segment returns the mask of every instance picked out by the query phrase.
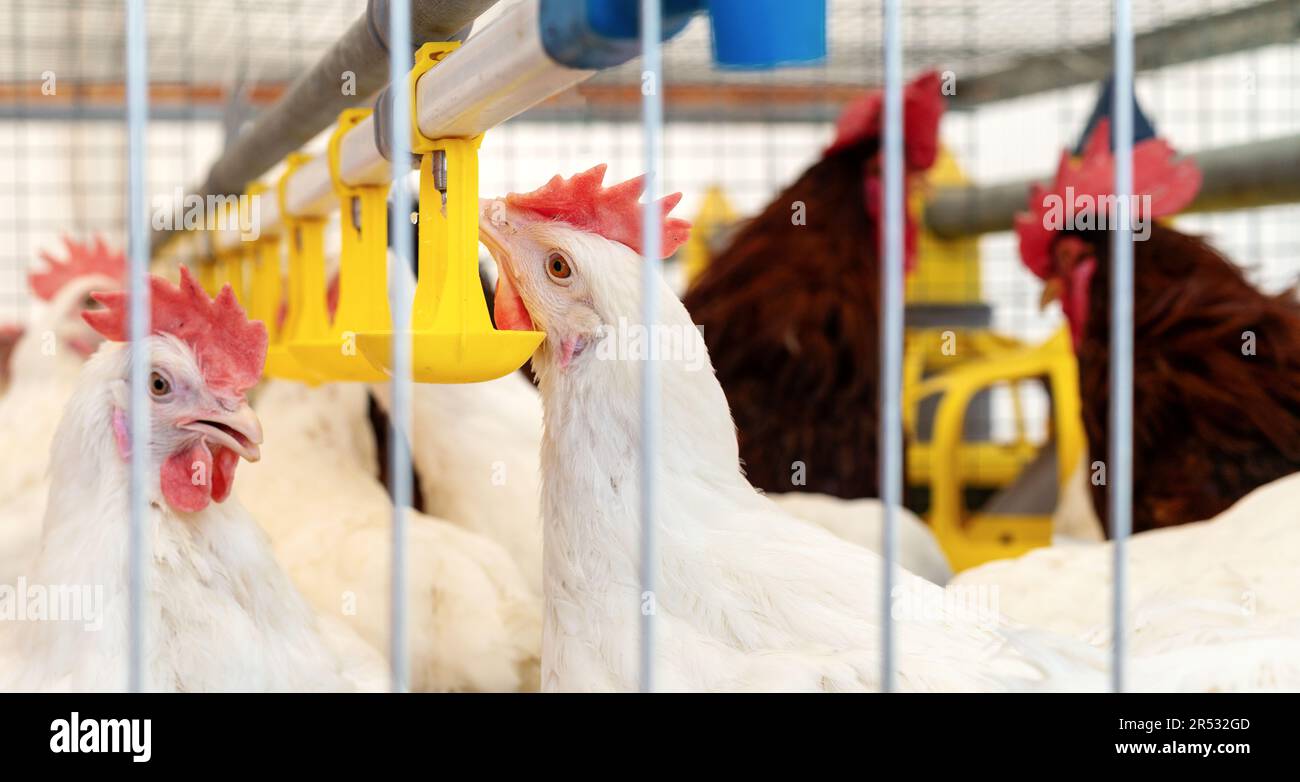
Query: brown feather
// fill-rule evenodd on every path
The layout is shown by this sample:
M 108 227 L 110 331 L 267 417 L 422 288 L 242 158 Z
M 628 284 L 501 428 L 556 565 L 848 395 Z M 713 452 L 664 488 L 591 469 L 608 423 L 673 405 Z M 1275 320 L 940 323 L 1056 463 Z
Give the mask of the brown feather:
M 1134 243 L 1135 277 L 1133 511 L 1134 532 L 1213 517 L 1255 488 L 1300 469 L 1300 307 L 1293 290 L 1273 297 L 1254 289 L 1238 267 L 1200 239 L 1157 224 L 1148 240 Z M 1108 463 L 1110 241 L 1108 233 L 1077 234 L 1093 245 L 1098 265 L 1091 283 L 1087 325 L 1078 352 L 1084 423 L 1093 462 Z M 1093 485 L 1092 499 L 1099 518 L 1108 529 L 1107 485 Z M 1247 331 L 1255 335 L 1255 355 L 1245 350 Z
M 816 491 L 847 498 L 877 497 L 877 375 L 879 344 L 879 270 L 875 227 L 866 210 L 863 175 L 879 148 L 875 140 L 833 153 L 812 166 L 738 233 L 728 248 L 714 259 L 683 300 L 705 339 L 737 425 L 741 456 L 751 483 L 767 491 Z M 793 225 L 795 201 L 806 206 L 806 225 Z M 806 485 L 793 485 L 796 461 L 805 464 Z

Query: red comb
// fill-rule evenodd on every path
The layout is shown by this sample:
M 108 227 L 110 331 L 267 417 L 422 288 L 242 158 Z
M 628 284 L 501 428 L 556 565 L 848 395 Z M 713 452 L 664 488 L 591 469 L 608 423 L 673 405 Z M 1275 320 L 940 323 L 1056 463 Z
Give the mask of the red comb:
M 227 284 L 214 300 L 205 293 L 185 267 L 181 267 L 181 281 L 178 287 L 157 276 L 150 276 L 152 333 L 173 335 L 188 344 L 195 353 L 207 384 L 212 388 L 241 395 L 258 382 L 264 364 L 268 342 L 266 329 L 260 321 L 249 321 Z M 123 291 L 91 294 L 104 308 L 82 312 L 83 319 L 106 339 L 125 342 L 129 337 L 127 294 Z
M 937 156 L 939 123 L 946 105 L 941 92 L 941 79 L 938 71 L 929 71 L 917 77 L 904 88 L 904 152 L 908 167 L 914 170 L 926 170 L 932 166 Z M 880 137 L 883 123 L 883 94 L 879 89 L 868 92 L 846 106 L 837 121 L 835 138 L 822 156 Z
M 543 187 L 529 193 L 506 195 L 508 205 L 531 211 L 545 218 L 556 220 L 621 243 L 639 253 L 643 251 L 641 239 L 643 206 L 639 200 L 644 188 L 644 175 L 607 188 L 601 187 L 607 166 L 600 164 L 566 180 L 557 174 Z M 667 216 L 680 200 L 682 193 L 674 193 L 661 199 L 663 222 L 661 257 L 668 258 L 689 238 L 690 222 Z
M 60 260 L 44 250 L 39 253 L 46 266 L 44 271 L 30 271 L 28 277 L 30 287 L 36 296 L 46 301 L 52 300 L 65 285 L 77 278 L 94 275 L 102 275 L 119 281 L 125 276 L 126 262 L 123 253 L 111 251 L 99 236 L 95 238 L 92 245 L 84 245 L 66 236 L 62 238 L 67 250 L 67 260 Z
M 1050 273 L 1050 254 L 1054 231 L 1046 227 L 1046 216 L 1051 209 L 1043 202 L 1049 195 L 1057 195 L 1063 204 L 1069 187 L 1075 198 L 1087 195 L 1094 203 L 1112 194 L 1114 187 L 1114 157 L 1109 148 L 1110 122 L 1104 117 L 1095 127 L 1085 146 L 1081 159 L 1074 161 L 1068 151 L 1063 152 L 1054 181 L 1050 187 L 1032 186 L 1027 206 L 1029 211 L 1018 214 L 1015 220 L 1022 260 L 1033 273 L 1045 280 Z M 1152 219 L 1177 213 L 1193 200 L 1201 185 L 1201 173 L 1192 159 L 1174 162 L 1175 152 L 1167 142 L 1158 138 L 1149 138 L 1133 146 L 1133 178 L 1135 195 L 1150 197 L 1149 207 L 1139 204 L 1135 218 Z

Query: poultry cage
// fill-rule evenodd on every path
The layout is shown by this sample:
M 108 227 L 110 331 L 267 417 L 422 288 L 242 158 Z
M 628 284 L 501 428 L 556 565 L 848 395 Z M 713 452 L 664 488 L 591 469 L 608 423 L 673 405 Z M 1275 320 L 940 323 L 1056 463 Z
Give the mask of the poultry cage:
M 681 192 L 672 214 L 693 223 L 689 238 L 660 237 L 658 207 L 646 211 L 645 268 L 662 273 L 697 321 L 739 429 L 739 455 L 754 486 L 773 496 L 811 492 L 846 501 L 830 530 L 908 567 L 912 513 L 951 573 L 1074 544 L 1116 559 L 1115 573 L 1098 565 L 1086 615 L 1098 626 L 1126 607 L 1125 539 L 1145 528 L 1134 473 L 1159 481 L 1140 436 L 1152 407 L 1132 393 L 1089 397 L 1101 381 L 1132 390 L 1145 353 L 1118 328 L 1097 331 L 1117 359 L 1103 370 L 1080 365 L 1079 305 L 1067 297 L 1051 303 L 1016 230 L 1032 185 L 1051 182 L 1062 154 L 1083 160 L 1097 137 L 1113 146 L 1115 193 L 1140 192 L 1149 174 L 1143 144 L 1163 140 L 1198 171 L 1197 190 L 1160 220 L 1183 234 L 1206 237 L 1261 295 L 1286 297 L 1300 270 L 1300 9 L 1297 0 L 1093 1 L 839 0 L 747 13 L 731 2 L 645 1 L 655 24 L 637 25 L 636 3 L 530 0 L 455 2 L 324 0 L 144 3 L 133 0 L 14 0 L 0 10 L 7 36 L 0 117 L 0 213 L 8 216 L 0 263 L 0 324 L 35 324 L 52 305 L 28 274 L 92 246 L 123 248 L 133 297 L 144 299 L 144 268 L 174 280 L 183 265 L 212 296 L 229 284 L 248 314 L 269 326 L 264 376 L 331 400 L 362 388 L 363 470 L 387 490 L 391 560 L 370 563 L 383 584 L 403 584 L 426 563 L 405 545 L 418 521 L 401 508 L 447 517 L 500 496 L 467 478 L 480 496 L 453 502 L 427 475 L 470 456 L 454 441 L 422 465 L 421 387 L 486 382 L 521 370 L 543 341 L 543 320 L 505 328 L 494 257 L 480 237 L 480 198 L 522 193 L 606 163 L 606 186 L 649 172 L 646 199 Z M 341 612 L 389 661 L 396 689 L 525 688 L 513 678 L 443 681 L 407 653 L 429 633 L 406 590 L 393 586 L 391 602 Z M 655 434 L 677 403 L 654 360 L 625 392 L 638 394 L 642 427 L 629 435 L 642 521 L 664 511 L 680 473 L 663 465 L 676 441 Z M 1115 322 L 1146 324 L 1144 269 L 1120 241 L 1092 261 L 1114 265 Z M 931 77 L 941 101 L 931 149 L 918 152 L 912 86 Z M 873 125 L 877 156 L 823 171 L 853 123 Z M 653 687 L 655 611 L 629 605 L 629 626 L 640 628 L 641 687 Z M 655 594 L 656 527 L 642 525 L 636 572 L 642 594 Z M 18 388 L 21 329 L 0 326 L 2 381 Z M 859 212 L 843 237 L 806 239 L 797 229 L 839 219 L 848 198 Z M 609 6 L 558 66 L 546 43 Z M 909 651 L 885 641 L 880 687 Z M 1176 449 L 1198 448 L 1179 421 L 1161 423 Z M 885 616 L 896 584 L 888 566 L 875 588 Z M 852 114 L 865 92 L 888 85 L 865 119 Z M 484 449 L 479 473 L 504 473 L 508 460 Z M 762 254 L 765 266 L 795 269 L 788 279 L 743 264 Z M 332 612 L 349 589 L 308 598 Z M 498 540 L 513 558 L 540 554 L 515 540 Z M 791 16 L 746 30 L 733 17 Z M 389 172 L 405 146 L 414 155 L 410 172 Z M 1296 423 L 1300 403 L 1279 390 L 1279 403 Z M 131 496 L 138 522 L 148 488 L 142 481 Z M 1000 596 L 1008 615 L 1023 608 L 1005 585 Z M 138 653 L 129 686 L 148 687 Z M 143 568 L 147 541 L 136 532 L 134 562 Z M 1117 624 L 1110 646 L 1122 660 L 1124 631 Z M 466 527 L 475 534 L 508 536 L 510 528 Z M 291 515 L 302 498 L 266 506 Z M 1112 434 L 1100 445 L 1087 427 L 1102 425 Z M 1196 436 L 1229 426 L 1220 414 Z M 277 547 L 295 531 L 272 525 Z M 784 332 L 762 324 L 780 310 Z M 848 504 L 882 497 L 883 510 Z M 1093 307 L 1092 329 L 1113 314 Z M 143 404 L 147 373 L 131 389 Z M 565 343 L 565 364 L 585 345 Z M 479 414 L 444 402 L 453 417 Z M 130 322 L 147 333 L 147 310 Z

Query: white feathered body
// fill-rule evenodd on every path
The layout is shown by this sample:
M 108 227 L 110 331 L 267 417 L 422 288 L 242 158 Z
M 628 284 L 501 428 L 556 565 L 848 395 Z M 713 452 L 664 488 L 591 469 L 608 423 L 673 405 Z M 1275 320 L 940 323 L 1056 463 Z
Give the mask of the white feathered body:
M 491 540 L 507 550 L 535 594 L 541 595 L 542 530 L 538 515 L 540 473 L 538 461 L 542 421 L 541 400 L 530 382 L 517 372 L 492 381 L 469 384 L 416 384 L 412 396 L 412 460 L 418 472 L 421 491 L 429 513 Z M 388 384 L 377 384 L 372 389 L 384 410 L 390 410 Z
M 385 687 L 382 658 L 358 647 L 332 648 L 314 615 L 276 563 L 266 536 L 235 499 L 184 515 L 161 503 L 152 504 L 147 520 L 151 538 L 144 605 L 146 687 L 166 691 L 226 691 L 378 689 Z M 103 348 L 87 365 L 56 434 L 51 451 L 51 487 L 39 551 L 26 578 L 27 588 L 60 585 L 98 590 L 102 628 L 89 630 L 85 621 L 20 621 L 3 628 L 5 690 L 116 690 L 126 687 L 128 664 L 128 468 L 116 451 L 110 422 L 112 402 L 107 382 L 123 374 L 127 353 L 118 344 Z M 157 495 L 157 471 L 153 471 L 153 494 Z
M 268 531 L 287 570 L 318 611 L 347 623 L 375 647 L 387 651 L 391 624 L 392 503 L 375 476 L 375 443 L 366 412 L 368 390 L 360 384 L 329 384 L 314 389 L 289 381 L 264 382 L 254 401 L 266 433 L 261 462 L 244 466 L 235 491 Z M 408 577 L 407 590 L 412 686 L 421 690 L 509 691 L 536 688 L 540 638 L 540 602 L 509 554 L 492 540 L 433 517 L 408 509 L 406 548 Z
M 84 358 L 59 338 L 61 320 L 73 303 L 82 299 L 91 288 L 110 285 L 103 277 L 93 277 L 73 282 L 58 294 L 53 302 L 40 309 L 17 343 L 11 357 L 12 381 L 0 400 L 0 450 L 8 455 L 0 475 L 0 584 L 11 583 L 27 566 L 39 538 L 48 484 L 47 474 L 50 445 L 66 404 L 77 384 Z
M 517 372 L 496 380 L 472 384 L 417 384 L 413 390 L 413 457 L 428 512 L 502 544 L 510 553 L 534 589 L 541 594 L 542 528 L 537 516 L 540 488 L 539 450 L 542 437 L 542 403 L 536 389 Z M 808 493 L 770 495 L 787 513 L 874 551 L 880 551 L 883 514 L 877 500 L 849 500 Z M 948 563 L 930 529 L 904 508 L 900 516 L 900 561 L 905 567 L 935 583 L 942 584 L 952 575 Z M 388 385 L 373 388 L 381 406 L 388 410 Z
M 644 356 L 601 356 L 599 331 L 593 348 L 567 367 L 547 344 L 535 355 L 546 415 L 543 466 L 544 584 L 543 687 L 554 690 L 633 690 L 639 685 L 642 616 L 653 616 L 654 685 L 658 690 L 863 690 L 879 687 L 883 628 L 888 611 L 897 631 L 896 670 L 900 690 L 1101 690 L 1109 687 L 1109 654 L 1105 642 L 1089 644 L 1068 633 L 1052 632 L 1051 614 L 1074 612 L 1084 592 L 1049 587 L 1061 575 L 1052 566 L 1029 569 L 1020 582 L 998 581 L 999 590 L 965 575 L 943 589 L 899 568 L 887 603 L 882 599 L 883 562 L 875 553 L 794 519 L 744 481 L 725 397 L 708 364 L 699 369 L 671 358 L 658 358 L 662 387 L 655 542 L 650 590 L 642 592 L 638 445 L 641 433 L 640 379 Z M 1224 519 L 1212 523 L 1236 528 L 1171 550 L 1170 581 L 1215 569 L 1216 592 L 1146 605 L 1148 592 L 1136 590 L 1135 615 L 1149 617 L 1130 651 L 1128 687 L 1141 690 L 1250 690 L 1300 688 L 1300 637 L 1294 632 L 1297 569 L 1293 565 L 1294 511 L 1300 478 L 1285 489 L 1250 497 Z M 630 319 L 639 307 L 640 259 L 625 247 L 562 226 L 547 226 L 537 244 L 562 247 L 587 268 L 582 295 L 595 305 L 574 318 Z M 683 307 L 660 283 L 660 316 L 654 326 L 675 330 L 674 339 L 700 339 Z M 1163 611 L 1184 611 L 1193 603 L 1212 616 L 1235 596 L 1237 613 L 1229 622 L 1187 614 L 1182 626 L 1160 619 Z M 1256 535 L 1258 545 L 1276 547 L 1261 561 L 1259 548 L 1238 535 L 1244 519 L 1274 514 Z M 1103 580 L 1068 577 L 1077 590 L 1091 590 L 1090 605 L 1109 598 Z M 1019 611 L 1010 592 L 1042 610 L 1035 616 Z M 1250 599 L 1257 617 L 1242 629 L 1241 608 Z M 1135 552 L 1133 572 L 1140 573 L 1147 552 Z M 1020 560 L 1052 562 L 1052 550 Z M 1088 546 L 1060 549 L 1065 562 Z M 1155 533 L 1166 538 L 1195 534 L 1178 530 Z M 1094 577 L 1105 554 L 1092 554 Z
M 823 528 L 841 538 L 881 554 L 883 549 L 884 505 L 877 499 L 846 499 L 813 492 L 792 492 L 767 495 L 784 511 L 804 521 Z M 898 508 L 898 561 L 906 570 L 942 587 L 952 577 L 952 571 L 946 556 L 930 528 L 917 516 L 905 508 Z
M 658 690 L 873 690 L 880 687 L 883 562 L 875 553 L 800 521 L 754 490 L 740 472 L 735 432 L 722 391 L 708 362 L 698 369 L 680 361 L 660 360 L 662 379 L 661 451 L 653 592 L 641 594 L 638 472 L 640 360 L 605 358 L 590 348 L 581 361 L 565 369 L 545 348 L 534 357 L 546 412 L 542 455 L 546 609 L 543 642 L 543 687 L 552 690 L 632 690 L 638 686 L 640 625 L 643 612 L 653 613 Z M 1051 652 L 1033 657 L 1011 643 L 995 619 L 951 610 L 943 589 L 899 568 L 892 602 L 899 632 L 898 683 L 907 690 L 995 690 L 1039 686 L 1075 689 L 1102 685 L 1100 672 Z M 629 315 L 638 300 L 639 258 L 620 245 L 556 228 L 561 243 L 583 258 L 600 258 L 601 269 L 591 271 L 592 300 L 611 308 L 600 314 L 608 324 Z M 659 326 L 679 330 L 681 339 L 702 340 L 679 301 L 661 284 Z
M 1127 545 L 1131 646 L 1136 653 L 1164 651 L 1222 640 L 1270 637 L 1300 639 L 1300 526 L 1296 523 L 1300 497 L 1300 473 L 1260 487 L 1214 519 L 1144 532 L 1131 538 Z M 954 584 L 998 586 L 1002 609 L 1013 619 L 1108 646 L 1111 634 L 1111 594 L 1114 548 L 1110 542 L 1038 549 L 1016 559 L 995 561 L 963 572 L 954 578 Z

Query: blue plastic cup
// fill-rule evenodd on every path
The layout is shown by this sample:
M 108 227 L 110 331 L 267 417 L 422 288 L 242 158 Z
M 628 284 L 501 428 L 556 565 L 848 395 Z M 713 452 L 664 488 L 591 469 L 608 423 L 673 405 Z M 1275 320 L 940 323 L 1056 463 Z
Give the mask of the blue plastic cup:
M 709 0 L 715 60 L 720 67 L 762 69 L 794 64 L 815 64 L 826 58 L 826 1 L 819 0 Z

